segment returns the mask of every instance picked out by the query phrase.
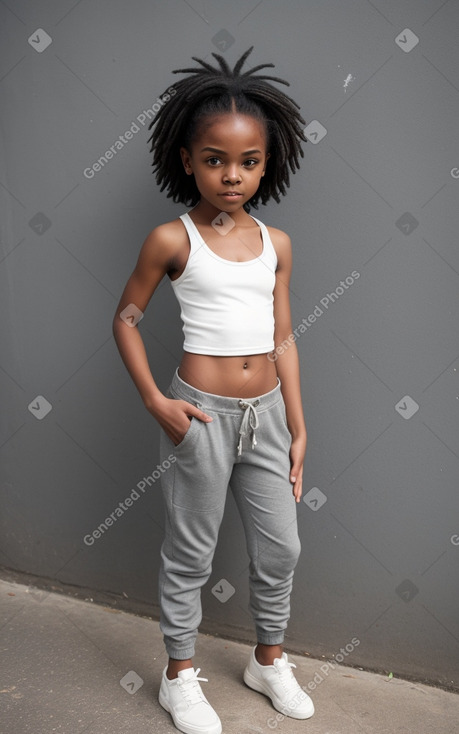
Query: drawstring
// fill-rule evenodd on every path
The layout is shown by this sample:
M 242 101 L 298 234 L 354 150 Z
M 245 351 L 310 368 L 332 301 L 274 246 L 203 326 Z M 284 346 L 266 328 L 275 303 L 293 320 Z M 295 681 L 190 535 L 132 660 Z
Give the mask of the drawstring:
M 249 434 L 249 429 L 251 432 L 251 445 L 253 450 L 257 444 L 255 432 L 259 425 L 258 415 L 255 408 L 259 405 L 259 400 L 255 400 L 253 404 L 239 399 L 239 406 L 244 410 L 244 414 L 241 423 L 239 431 L 238 456 L 242 455 L 242 439 Z

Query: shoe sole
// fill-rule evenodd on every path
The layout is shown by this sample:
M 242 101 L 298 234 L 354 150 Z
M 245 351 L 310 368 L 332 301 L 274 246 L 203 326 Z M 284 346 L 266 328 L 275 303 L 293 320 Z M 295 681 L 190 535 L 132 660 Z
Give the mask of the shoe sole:
M 314 709 L 309 713 L 305 715 L 298 715 L 298 712 L 285 706 L 277 697 L 271 694 L 266 686 L 250 673 L 249 669 L 246 667 L 243 677 L 244 683 L 250 688 L 268 697 L 271 701 L 274 708 L 282 714 L 291 718 L 304 720 L 310 718 L 314 713 Z
M 205 730 L 201 728 L 194 727 L 194 726 L 177 721 L 173 714 L 169 705 L 166 698 L 163 696 L 160 690 L 159 697 L 159 702 L 162 707 L 170 714 L 176 728 L 184 734 L 222 734 L 222 729 L 221 724 L 213 728 L 209 728 Z

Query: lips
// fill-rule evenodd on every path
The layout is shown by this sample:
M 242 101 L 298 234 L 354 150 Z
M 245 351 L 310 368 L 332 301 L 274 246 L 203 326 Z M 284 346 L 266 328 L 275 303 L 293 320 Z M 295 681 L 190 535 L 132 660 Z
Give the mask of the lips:
M 236 198 L 241 196 L 243 195 L 239 192 L 227 191 L 221 194 L 220 195 L 220 196 L 232 198 Z

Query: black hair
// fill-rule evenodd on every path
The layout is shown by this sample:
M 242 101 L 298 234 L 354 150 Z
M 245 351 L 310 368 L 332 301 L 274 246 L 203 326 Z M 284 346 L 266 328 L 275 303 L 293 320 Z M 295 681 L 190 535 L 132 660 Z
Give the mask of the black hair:
M 273 81 L 289 86 L 288 82 L 277 77 L 265 75 L 254 76 L 255 72 L 268 67 L 275 67 L 273 63 L 261 64 L 241 74 L 241 69 L 252 50 L 253 45 L 239 58 L 232 71 L 222 56 L 212 53 L 221 68 L 215 68 L 203 60 L 191 57 L 203 67 L 179 69 L 172 72 L 191 74 L 176 83 L 168 92 L 175 90 L 174 95 L 164 94 L 161 99 L 167 100 L 149 126 L 155 128 L 150 138 L 154 172 L 161 191 L 167 189 L 167 196 L 188 206 L 194 206 L 201 198 L 193 176 L 185 173 L 180 154 L 180 147 L 190 148 L 204 117 L 236 111 L 256 118 L 264 123 L 267 135 L 267 152 L 271 153 L 265 174 L 256 193 L 243 207 L 249 212 L 250 207 L 258 208 L 258 203 L 266 204 L 271 197 L 278 203 L 290 184 L 290 170 L 293 174 L 299 167 L 299 157 L 304 155 L 301 146 L 301 141 L 306 142 L 302 127 L 305 123 L 299 112 L 299 104 L 268 82 Z

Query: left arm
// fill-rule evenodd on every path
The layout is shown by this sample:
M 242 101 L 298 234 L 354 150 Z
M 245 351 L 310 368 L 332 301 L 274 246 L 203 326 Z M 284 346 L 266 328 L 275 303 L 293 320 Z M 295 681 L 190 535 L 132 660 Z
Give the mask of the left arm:
M 290 480 L 293 486 L 293 492 L 296 502 L 300 502 L 302 491 L 303 464 L 306 450 L 307 436 L 301 398 L 300 375 L 298 353 L 296 345 L 291 336 L 292 330 L 289 291 L 289 287 L 292 265 L 291 239 L 283 232 L 270 228 L 273 243 L 277 253 L 278 265 L 276 272 L 276 282 L 274 290 L 274 306 L 275 328 L 274 336 L 275 348 L 281 346 L 284 341 L 284 348 L 274 352 L 277 371 L 281 384 L 281 389 L 286 408 L 287 424 L 292 437 L 290 452 L 291 469 L 290 474 Z

